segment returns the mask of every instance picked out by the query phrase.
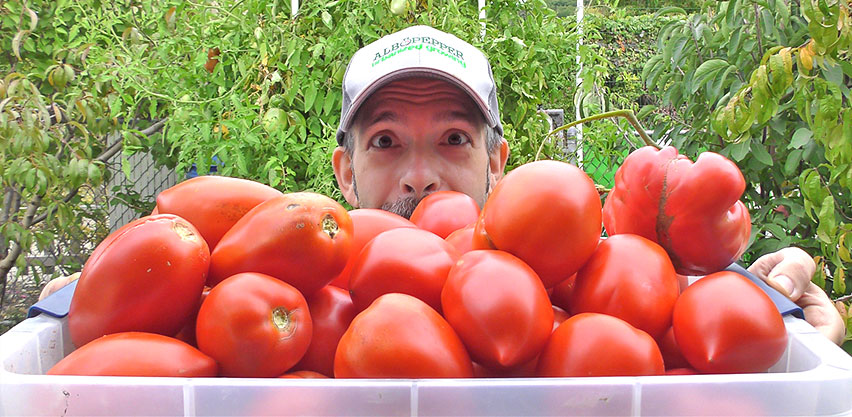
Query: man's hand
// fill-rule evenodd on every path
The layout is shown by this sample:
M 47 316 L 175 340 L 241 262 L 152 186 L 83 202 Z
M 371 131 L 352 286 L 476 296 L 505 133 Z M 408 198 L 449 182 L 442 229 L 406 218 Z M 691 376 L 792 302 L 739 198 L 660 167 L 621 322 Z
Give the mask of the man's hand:
M 46 286 L 43 289 L 40 295 L 38 300 L 40 301 L 67 285 L 79 278 L 81 272 L 77 272 L 68 276 L 56 278 L 48 282 Z
M 810 281 L 817 267 L 811 256 L 801 249 L 794 247 L 788 247 L 761 257 L 748 268 L 749 271 L 763 280 L 769 285 L 792 300 L 803 309 L 806 321 L 817 329 L 829 339 L 838 345 L 842 343 L 845 333 L 845 325 L 839 312 L 823 290 Z

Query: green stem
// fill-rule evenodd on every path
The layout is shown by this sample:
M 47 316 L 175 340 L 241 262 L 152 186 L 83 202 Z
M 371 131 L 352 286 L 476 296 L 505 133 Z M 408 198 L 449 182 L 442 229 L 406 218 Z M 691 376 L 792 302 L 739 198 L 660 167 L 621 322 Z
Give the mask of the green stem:
M 659 150 L 660 148 L 649 136 L 631 110 L 627 109 L 623 110 L 617 110 L 603 113 L 591 116 L 568 123 L 553 130 L 547 134 L 539 147 L 534 160 L 538 160 L 545 144 L 555 134 L 580 124 L 602 119 L 620 117 L 626 118 L 633 128 L 637 131 L 645 146 L 652 146 Z

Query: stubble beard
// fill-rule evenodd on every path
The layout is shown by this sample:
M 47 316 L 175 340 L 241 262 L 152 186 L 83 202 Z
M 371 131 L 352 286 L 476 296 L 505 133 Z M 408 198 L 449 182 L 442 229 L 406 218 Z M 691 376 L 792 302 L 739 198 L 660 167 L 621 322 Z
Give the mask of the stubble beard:
M 401 216 L 409 220 L 414 210 L 422 199 L 430 194 L 427 194 L 419 199 L 412 197 L 403 197 L 392 202 L 384 203 L 381 207 L 381 209 Z M 486 167 L 485 197 L 487 198 L 490 191 L 490 162 Z M 353 190 L 357 200 L 361 201 L 358 192 L 356 177 L 353 170 L 352 174 Z

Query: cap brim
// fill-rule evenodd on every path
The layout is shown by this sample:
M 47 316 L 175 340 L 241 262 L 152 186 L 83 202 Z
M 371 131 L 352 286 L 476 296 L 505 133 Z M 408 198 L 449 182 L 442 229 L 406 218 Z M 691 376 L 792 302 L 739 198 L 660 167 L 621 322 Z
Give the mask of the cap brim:
M 348 112 L 341 121 L 338 136 L 338 143 L 342 142 L 340 133 L 348 132 L 352 124 L 359 109 L 373 93 L 391 82 L 406 78 L 416 77 L 420 76 L 424 77 L 440 79 L 450 83 L 466 93 L 478 107 L 486 122 L 492 128 L 496 126 L 497 122 L 492 116 L 485 102 L 466 84 L 455 77 L 445 72 L 433 68 L 423 67 L 411 67 L 395 71 L 377 79 L 361 91 L 361 92 L 353 101 Z

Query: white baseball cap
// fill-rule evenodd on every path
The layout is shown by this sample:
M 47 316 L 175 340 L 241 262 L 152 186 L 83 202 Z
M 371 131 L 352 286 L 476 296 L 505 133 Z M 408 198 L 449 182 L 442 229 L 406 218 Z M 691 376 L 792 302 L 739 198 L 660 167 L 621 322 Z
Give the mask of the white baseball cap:
M 337 135 L 338 144 L 342 143 L 344 135 L 351 127 L 358 109 L 377 90 L 390 82 L 404 78 L 416 76 L 444 79 L 468 94 L 480 109 L 488 125 L 503 135 L 503 128 L 500 120 L 496 88 L 490 64 L 482 52 L 470 44 L 452 35 L 427 26 L 413 26 L 383 37 L 357 51 L 349 63 L 342 84 L 343 95 L 341 117 Z

